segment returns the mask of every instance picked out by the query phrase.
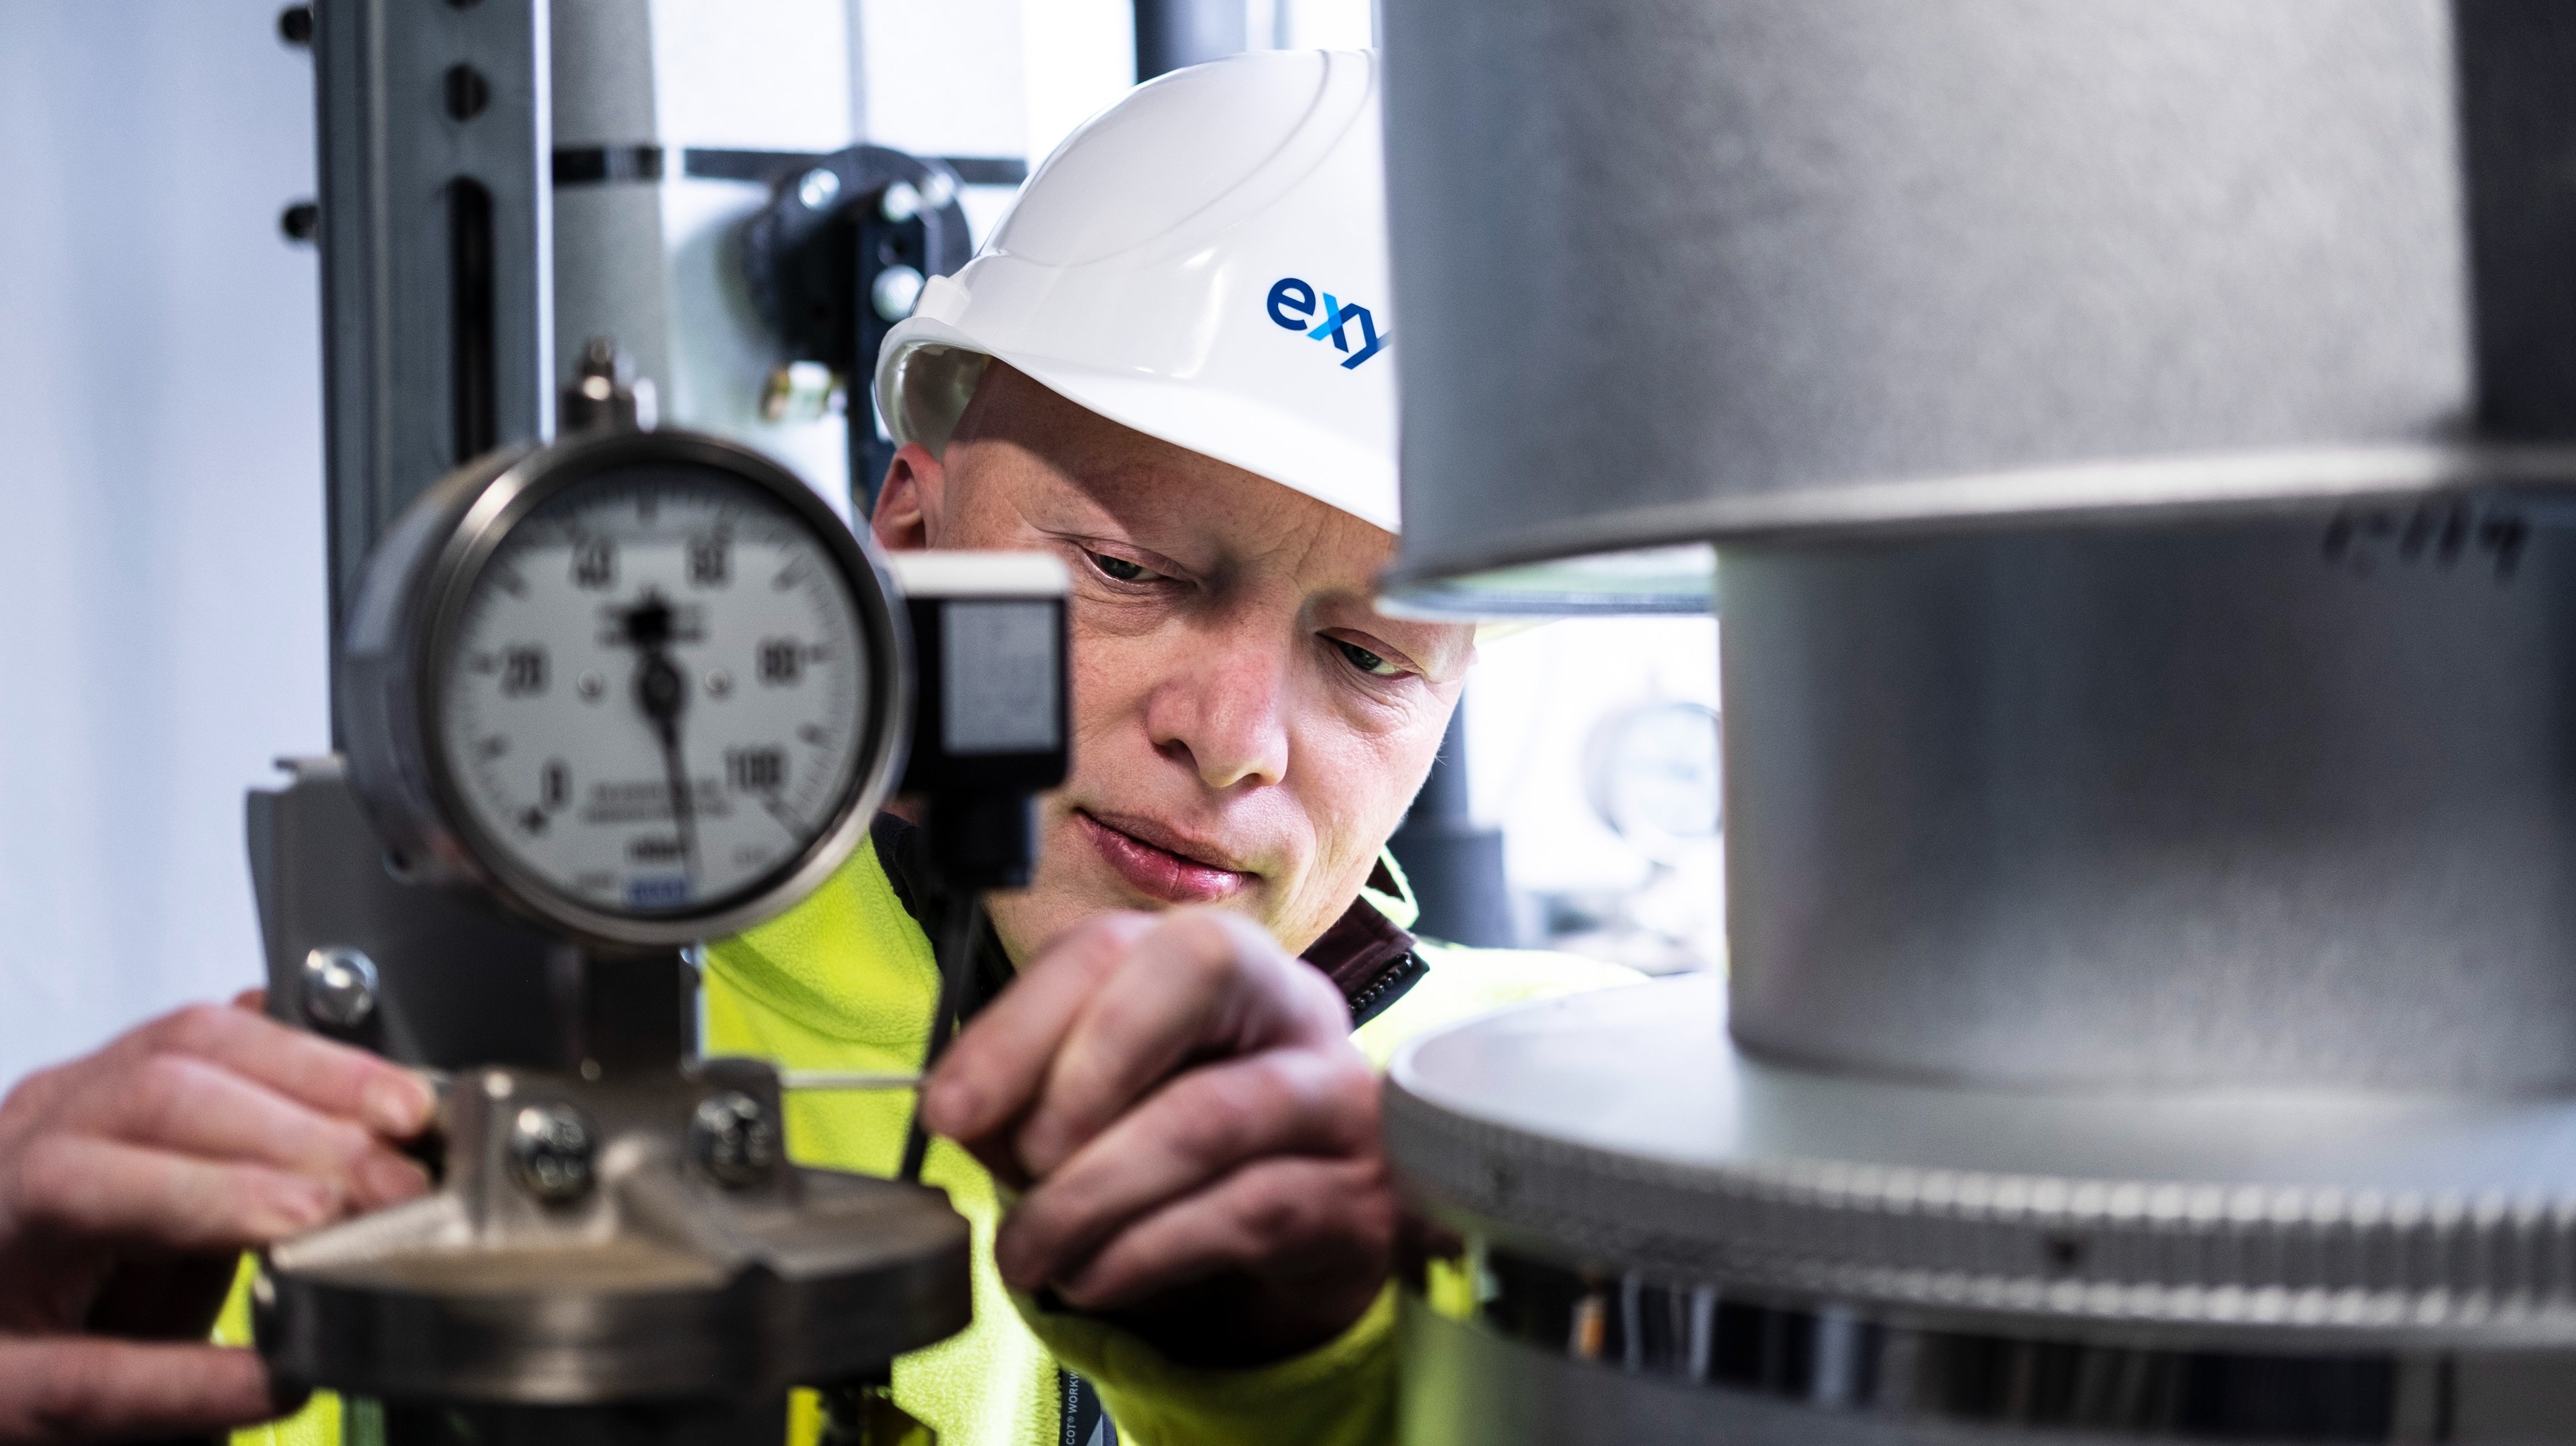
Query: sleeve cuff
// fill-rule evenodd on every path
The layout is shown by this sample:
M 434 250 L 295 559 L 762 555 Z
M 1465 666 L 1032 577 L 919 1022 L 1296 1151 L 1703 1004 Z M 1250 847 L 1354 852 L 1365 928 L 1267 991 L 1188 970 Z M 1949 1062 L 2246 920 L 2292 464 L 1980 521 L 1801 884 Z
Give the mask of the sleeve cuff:
M 1013 1300 L 1023 1319 L 1063 1366 L 1093 1381 L 1122 1439 L 1143 1446 L 1190 1446 L 1194 1443 L 1310 1443 L 1314 1446 L 1360 1446 L 1393 1438 L 1395 1290 L 1391 1283 L 1342 1334 L 1306 1353 L 1266 1366 L 1236 1371 L 1178 1365 L 1132 1334 L 1093 1318 L 1045 1310 L 1028 1297 L 1014 1293 Z

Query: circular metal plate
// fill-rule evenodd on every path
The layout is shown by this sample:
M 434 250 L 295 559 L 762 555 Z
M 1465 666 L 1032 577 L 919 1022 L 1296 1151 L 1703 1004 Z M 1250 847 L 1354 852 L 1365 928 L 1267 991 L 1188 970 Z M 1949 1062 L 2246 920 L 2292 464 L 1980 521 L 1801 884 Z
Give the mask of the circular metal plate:
M 790 1386 L 847 1379 L 959 1331 L 970 1321 L 970 1229 L 937 1191 L 835 1172 L 807 1170 L 797 1204 L 755 1203 L 736 1211 L 679 1208 L 611 1235 L 476 1249 L 451 1197 L 434 1197 L 277 1249 L 258 1313 L 262 1351 L 282 1381 L 392 1399 L 561 1405 L 648 1400 L 755 1398 Z
M 2576 1343 L 2576 1100 L 2236 1089 L 2204 1092 L 1974 1090 L 1803 1072 L 1750 1059 L 1726 1035 L 1720 982 L 1704 976 L 1593 994 L 1501 1014 L 1414 1042 L 1392 1066 L 1386 1111 L 1390 1155 L 1407 1187 L 1436 1212 L 1482 1236 L 1614 1271 L 1868 1304 L 2272 1336 L 2285 1328 L 2349 1339 Z

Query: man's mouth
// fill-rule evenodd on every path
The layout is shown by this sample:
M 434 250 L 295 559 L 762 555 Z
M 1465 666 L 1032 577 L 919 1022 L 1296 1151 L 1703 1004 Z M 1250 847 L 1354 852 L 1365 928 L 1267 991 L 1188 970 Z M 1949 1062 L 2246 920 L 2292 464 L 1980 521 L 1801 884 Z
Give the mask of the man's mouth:
M 1070 815 L 1091 846 L 1134 888 L 1147 896 L 1176 905 L 1218 902 L 1251 887 L 1259 875 L 1231 868 L 1202 856 L 1215 851 L 1197 845 L 1148 820 L 1113 814 L 1114 822 L 1078 808 Z

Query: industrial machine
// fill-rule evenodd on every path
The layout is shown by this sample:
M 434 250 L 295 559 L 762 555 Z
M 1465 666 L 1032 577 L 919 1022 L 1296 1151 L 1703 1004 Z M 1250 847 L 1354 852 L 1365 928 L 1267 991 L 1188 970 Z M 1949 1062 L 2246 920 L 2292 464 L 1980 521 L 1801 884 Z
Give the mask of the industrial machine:
M 2576 204 L 2576 25 L 2531 0 L 2246 5 L 2224 0 L 1644 0 L 1616 8 L 1406 0 L 1386 6 L 1391 204 L 1403 364 L 1406 529 L 1396 583 L 1415 606 L 1469 613 L 1721 604 L 1730 973 L 1546 1004 L 1420 1041 L 1393 1065 L 1385 1116 L 1397 1175 L 1444 1232 L 1413 1271 L 1403 1302 L 1408 1442 L 2561 1441 L 2576 1438 L 2576 701 L 2576 553 L 2564 524 L 2576 468 Z
M 928 1439 L 891 1401 L 890 1362 L 968 1323 L 969 1228 L 937 1191 L 918 1185 L 919 1125 L 895 1181 L 798 1166 L 787 1159 L 786 1091 L 911 1088 L 918 1075 L 800 1077 L 697 1051 L 698 947 L 789 909 L 847 861 L 897 794 L 916 805 L 943 900 L 941 1044 L 979 931 L 981 890 L 1025 884 L 1035 851 L 1033 799 L 1067 769 L 1064 570 L 1037 554 L 881 556 L 844 521 L 888 449 L 864 402 L 866 362 L 926 278 L 967 259 L 962 186 L 1019 177 L 1016 160 L 920 157 L 869 144 L 826 151 L 691 145 L 672 129 L 675 54 L 712 65 L 656 29 L 705 15 L 668 4 L 326 0 L 281 22 L 315 50 L 323 187 L 311 224 L 323 253 L 336 750 L 249 799 L 249 833 L 274 1015 L 420 1067 L 441 1085 L 425 1198 L 273 1248 L 253 1291 L 255 1334 L 277 1380 L 342 1393 L 344 1439 L 394 1442 L 780 1442 L 795 1387 L 819 1391 L 825 1439 L 852 1446 Z M 810 4 L 742 21 L 783 27 L 769 53 L 790 53 Z M 847 125 L 838 92 L 804 106 Z

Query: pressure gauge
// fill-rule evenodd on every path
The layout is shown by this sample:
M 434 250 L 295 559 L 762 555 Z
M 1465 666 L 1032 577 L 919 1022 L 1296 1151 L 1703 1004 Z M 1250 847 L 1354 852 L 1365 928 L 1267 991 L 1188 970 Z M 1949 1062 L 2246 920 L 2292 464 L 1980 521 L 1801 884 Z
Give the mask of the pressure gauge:
M 1674 863 L 1691 845 L 1718 835 L 1723 822 L 1719 718 L 1716 711 L 1696 703 L 1669 700 L 1640 704 L 1613 713 L 1598 722 L 1587 740 L 1585 768 L 1589 799 L 1601 820 L 1652 863 Z
M 445 478 L 396 525 L 371 561 L 346 632 L 341 675 L 352 779 L 401 866 L 429 880 L 472 883 L 540 923 L 592 945 L 665 947 L 737 931 L 789 906 L 850 856 L 899 769 L 908 719 L 905 642 L 888 581 L 870 550 L 794 475 L 743 446 L 689 433 L 614 431 L 497 455 Z

